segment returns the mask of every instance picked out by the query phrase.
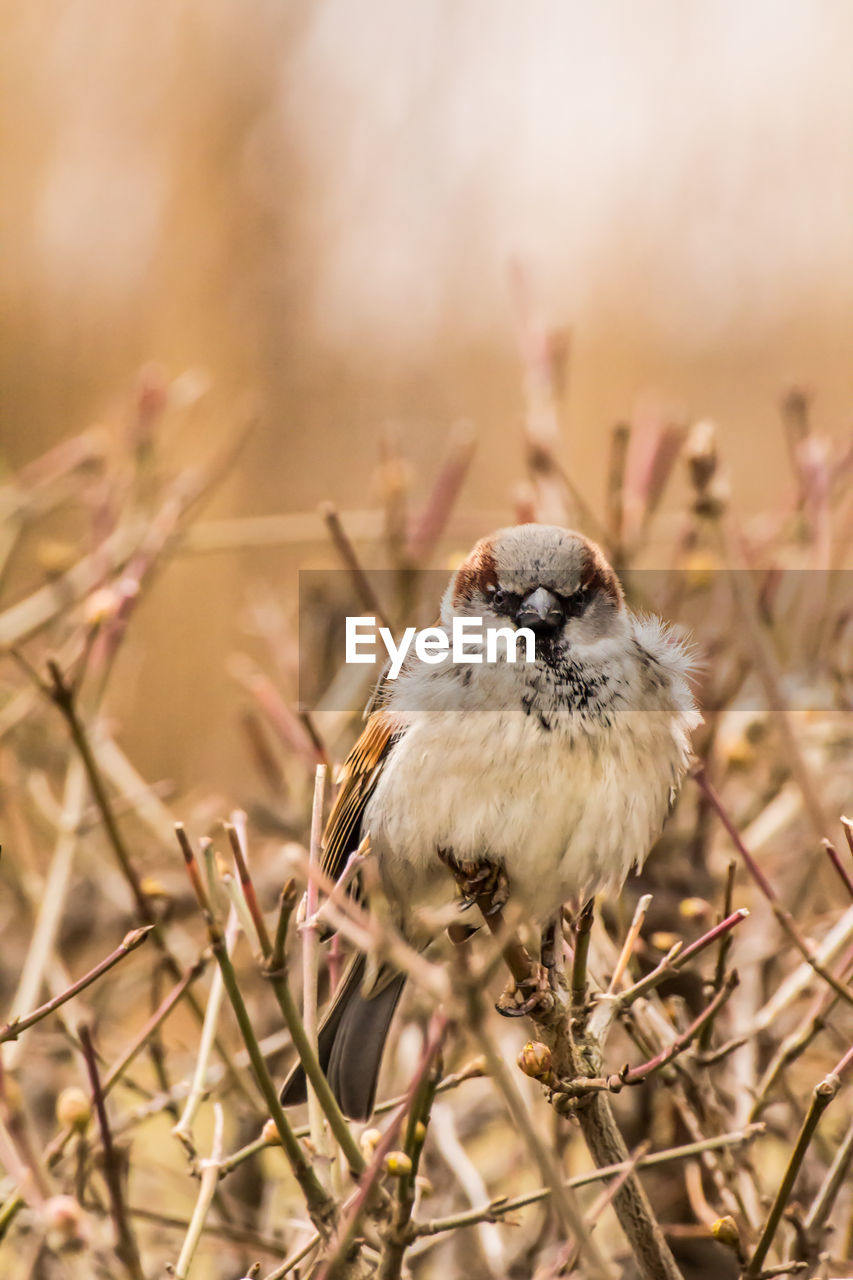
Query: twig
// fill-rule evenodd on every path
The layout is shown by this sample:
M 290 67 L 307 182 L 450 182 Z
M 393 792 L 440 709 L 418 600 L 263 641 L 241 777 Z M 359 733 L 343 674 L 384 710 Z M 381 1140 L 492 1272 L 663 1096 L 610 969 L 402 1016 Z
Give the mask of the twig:
M 234 814 L 230 822 L 224 824 L 237 868 L 243 896 L 247 905 L 263 955 L 268 955 L 272 945 L 263 915 L 259 905 L 253 881 L 250 874 L 243 846 L 245 838 L 238 829 L 237 821 L 242 818 L 241 826 L 245 826 L 245 815 Z
M 330 1232 L 336 1209 L 314 1173 L 284 1113 L 240 991 L 227 949 L 225 937 L 212 912 L 191 846 L 181 828 L 179 838 L 189 878 L 207 925 L 211 948 L 219 966 L 225 988 L 239 1025 L 256 1080 L 264 1097 L 292 1172 L 304 1195 L 309 1214 L 317 1230 L 326 1238 Z
M 761 1272 L 763 1264 L 772 1243 L 803 1161 L 821 1116 L 837 1094 L 840 1084 L 839 1076 L 830 1074 L 814 1088 L 811 1102 L 775 1198 L 773 1202 L 757 1245 L 745 1272 L 745 1277 L 754 1278 Z
M 380 602 L 372 585 L 360 562 L 354 547 L 344 528 L 337 510 L 332 503 L 323 503 L 319 509 L 332 541 L 352 579 L 353 585 L 362 605 L 374 615 L 384 627 L 392 629 L 392 625 Z
M 583 907 L 577 919 L 575 931 L 575 945 L 571 981 L 571 996 L 573 1009 L 581 1010 L 586 1000 L 587 982 L 587 966 L 591 932 L 594 920 L 594 899 L 590 899 Z
M 118 1154 L 114 1148 L 98 1071 L 96 1057 L 88 1027 L 82 1024 L 78 1031 L 89 1076 L 94 1106 L 97 1114 L 104 1154 L 104 1173 L 108 1189 L 116 1239 L 115 1250 L 133 1280 L 145 1280 L 134 1232 L 126 1210 L 122 1187 L 122 1176 Z
M 307 1079 L 313 1089 L 321 1108 L 354 1176 L 361 1176 L 366 1166 L 364 1157 L 340 1108 L 319 1063 L 315 1048 L 309 1037 L 287 981 L 285 952 L 287 929 L 296 900 L 295 886 L 291 879 L 282 891 L 274 944 L 263 970 L 272 987 Z
M 279 1266 L 265 1276 L 263 1280 L 281 1280 L 316 1249 L 321 1242 L 321 1236 L 315 1232 L 306 1243 L 295 1251 Z
M 170 991 L 150 1017 L 121 1056 L 110 1069 L 102 1083 L 103 1091 L 106 1096 L 151 1036 L 161 1025 L 174 1009 L 186 992 L 188 987 L 202 974 L 209 960 L 209 954 L 201 956 L 184 974 L 180 980 Z
M 16 1040 L 20 1034 L 73 998 L 107 972 L 121 960 L 139 947 L 151 933 L 153 926 L 148 925 L 128 933 L 118 947 L 84 976 L 30 1014 L 23 1017 L 17 1017 L 0 1029 L 0 1043 Z
M 317 1055 L 317 1012 L 319 969 L 319 935 L 316 917 L 318 902 L 317 880 L 309 873 L 305 902 L 305 922 L 301 925 L 303 996 L 302 1019 L 306 1038 L 314 1055 Z M 309 850 L 309 872 L 317 868 L 320 862 L 327 769 L 326 764 L 318 764 L 315 772 Z M 309 1079 L 307 1083 L 307 1096 L 309 1123 L 312 1143 L 320 1154 L 326 1154 L 326 1143 L 323 1119 L 323 1110 Z
M 442 1067 L 440 1055 L 436 1054 L 428 1070 L 423 1073 L 411 1100 L 403 1149 L 410 1162 L 410 1169 L 399 1176 L 399 1184 L 392 1222 L 386 1235 L 377 1272 L 377 1280 L 399 1280 L 406 1250 L 412 1239 L 410 1226 L 415 1198 L 415 1181 L 429 1121 L 431 1109 Z
M 206 1080 L 210 1056 L 214 1045 L 224 992 L 224 979 L 220 968 L 214 972 L 207 1001 L 198 1052 L 189 1093 L 180 1117 L 172 1130 L 173 1136 L 179 1140 L 192 1160 L 196 1156 L 192 1133 L 192 1127 L 199 1108 L 206 1094 Z M 235 946 L 239 931 L 238 919 L 236 909 L 232 906 L 230 910 L 224 933 L 223 944 L 229 954 Z M 182 844 L 186 837 L 182 826 L 178 837 Z
M 646 894 L 641 896 L 637 903 L 632 921 L 624 942 L 607 990 L 607 994 L 612 994 L 620 984 L 631 958 L 632 952 L 641 931 L 649 907 L 652 901 L 652 894 Z
M 224 1117 L 221 1104 L 215 1103 L 213 1108 L 214 1114 L 214 1132 L 210 1157 L 198 1162 L 201 1173 L 199 1193 L 174 1272 L 176 1280 L 186 1280 L 191 1263 L 203 1231 L 206 1218 L 216 1193 L 219 1176 L 219 1166 L 223 1152 Z
M 825 838 L 822 842 L 824 848 L 832 864 L 849 895 L 853 900 L 853 880 L 841 861 L 838 853 L 832 842 Z
M 837 979 L 816 957 L 814 946 L 804 938 L 790 913 L 780 902 L 773 888 L 754 858 L 749 852 L 716 791 L 708 780 L 703 768 L 695 770 L 693 776 L 720 819 L 733 842 L 750 874 L 770 905 L 777 920 L 811 968 L 823 978 L 846 1003 L 853 1005 L 853 991 Z
M 317 1274 L 316 1280 L 337 1280 L 354 1244 L 359 1224 L 384 1166 L 385 1159 L 393 1146 L 405 1115 L 410 1112 L 425 1077 L 431 1069 L 433 1061 L 441 1049 L 448 1023 L 446 1016 L 440 1013 L 433 1016 L 430 1031 L 416 1072 L 404 1102 L 389 1123 L 373 1154 L 373 1159 L 361 1178 L 358 1189 L 347 1206 L 335 1236 L 333 1252 Z
M 12 1007 L 28 1007 L 38 999 L 42 986 L 45 969 L 52 954 L 66 900 L 78 840 L 77 831 L 83 811 L 85 795 L 85 773 L 79 757 L 73 756 L 68 765 L 56 844 L 40 898 L 35 926 Z M 5 1064 L 10 1071 L 15 1065 L 20 1053 L 17 1049 L 6 1055 Z
M 706 1152 L 746 1144 L 765 1131 L 763 1124 L 755 1124 L 744 1129 L 676 1147 L 596 1169 L 569 1179 L 565 1184 L 574 1190 L 630 1171 L 635 1168 L 648 1168 L 701 1155 Z M 416 1230 L 417 1236 L 429 1236 L 486 1221 L 491 1221 L 548 1198 L 551 1194 L 550 1186 L 541 1188 L 510 1199 L 502 1197 L 479 1209 L 472 1209 L 420 1224 Z
M 731 932 L 727 932 L 721 937 L 717 955 L 713 985 L 714 992 L 721 990 L 725 982 L 728 954 L 732 944 Z M 732 859 L 728 862 L 723 900 L 723 910 L 718 920 L 719 924 L 732 915 L 735 878 L 737 863 Z M 710 1023 L 701 1033 L 699 1041 L 700 1052 L 707 1054 L 709 1049 L 712 1027 Z
M 586 1077 L 582 1076 L 572 1080 L 561 1081 L 553 1086 L 556 1092 L 579 1098 L 587 1093 L 596 1092 L 619 1093 L 624 1086 L 635 1086 L 643 1083 L 653 1074 L 667 1065 L 677 1056 L 684 1051 L 706 1026 L 712 1023 L 717 1014 L 730 997 L 738 982 L 737 974 L 733 971 L 728 977 L 724 986 L 688 1028 L 650 1060 L 633 1068 L 626 1066 L 617 1073 L 605 1078 Z
M 578 1243 L 592 1280 L 610 1280 L 612 1270 L 585 1226 L 582 1213 L 573 1191 L 564 1184 L 551 1154 L 532 1125 L 526 1108 L 513 1076 L 495 1045 L 484 1019 L 480 994 L 473 981 L 468 981 L 465 988 L 470 1024 L 485 1057 L 488 1071 L 502 1094 L 514 1124 L 524 1141 L 551 1193 L 555 1212 L 563 1230 L 572 1234 Z M 459 952 L 464 964 L 465 950 Z
M 831 1165 L 803 1221 L 804 1235 L 812 1241 L 817 1253 L 822 1245 L 822 1236 L 836 1199 L 846 1180 L 853 1160 L 853 1122 L 851 1122 L 835 1154 Z
M 749 916 L 747 908 L 740 908 L 718 924 L 714 926 L 693 943 L 685 948 L 680 941 L 675 944 L 657 966 L 636 983 L 616 996 L 616 1003 L 620 1010 L 629 1007 L 638 999 L 645 996 L 670 975 L 679 971 L 699 954 L 717 941 L 728 936 L 731 930 Z

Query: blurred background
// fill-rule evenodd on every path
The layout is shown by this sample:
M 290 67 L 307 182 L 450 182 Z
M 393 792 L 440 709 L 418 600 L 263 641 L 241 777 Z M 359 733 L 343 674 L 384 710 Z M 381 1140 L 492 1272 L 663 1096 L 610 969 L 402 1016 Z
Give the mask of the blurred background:
M 392 3 L 182 3 L 110 7 L 83 0 L 71 6 L 7 6 L 0 60 L 2 106 L 0 332 L 3 460 L 14 468 L 94 421 L 118 431 L 140 367 L 152 362 L 210 389 L 189 423 L 163 442 L 181 460 L 244 419 L 249 399 L 258 424 L 210 513 L 224 515 L 312 511 L 321 499 L 362 507 L 374 496 L 382 439 L 392 432 L 413 464 L 415 492 L 426 493 L 443 440 L 461 418 L 470 421 L 481 442 L 462 505 L 508 520 L 523 456 L 524 390 L 514 269 L 522 270 L 543 323 L 566 333 L 568 348 L 560 456 L 572 479 L 601 511 L 610 426 L 651 404 L 716 420 L 737 500 L 748 511 L 773 503 L 790 480 L 777 404 L 792 381 L 815 391 L 812 413 L 820 431 L 837 436 L 851 420 L 853 385 L 849 316 L 853 279 L 852 12 L 845 0 L 793 3 L 543 3 Z M 218 554 L 172 564 L 143 604 L 133 678 L 119 709 L 144 774 L 221 783 L 236 776 L 228 725 L 236 695 L 221 675 L 251 578 L 286 585 L 315 546 Z

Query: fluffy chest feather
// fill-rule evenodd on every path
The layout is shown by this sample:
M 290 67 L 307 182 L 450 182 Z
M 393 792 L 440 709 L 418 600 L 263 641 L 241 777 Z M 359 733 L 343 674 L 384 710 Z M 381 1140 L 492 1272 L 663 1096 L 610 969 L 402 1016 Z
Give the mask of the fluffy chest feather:
M 363 829 L 369 832 L 386 890 L 405 921 L 421 906 L 439 907 L 453 899 L 454 884 L 437 856 L 437 849 L 450 850 L 458 859 L 497 860 L 507 869 L 511 894 L 535 920 L 545 920 L 567 899 L 621 883 L 633 863 L 641 863 L 659 832 L 688 759 L 688 732 L 698 718 L 674 651 L 663 665 L 656 654 L 633 648 L 617 663 L 610 654 L 571 672 L 501 670 L 484 672 L 461 688 L 457 673 L 432 668 L 415 688 L 416 675 L 396 693 L 395 709 L 407 710 L 407 727 L 391 752 L 365 811 Z

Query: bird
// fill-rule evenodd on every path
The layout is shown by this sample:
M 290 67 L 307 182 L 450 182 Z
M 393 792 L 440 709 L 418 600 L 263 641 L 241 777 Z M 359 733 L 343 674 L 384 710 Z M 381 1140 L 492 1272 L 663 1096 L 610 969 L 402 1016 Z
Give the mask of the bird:
M 620 889 L 631 869 L 640 868 L 661 831 L 689 763 L 691 733 L 702 720 L 689 681 L 695 658 L 689 641 L 660 619 L 631 612 L 616 574 L 598 545 L 576 530 L 530 522 L 505 528 L 479 540 L 452 576 L 441 601 L 440 627 L 449 634 L 457 618 L 480 619 L 484 630 L 529 628 L 535 639 L 535 657 L 497 653 L 493 662 L 454 662 L 450 651 L 426 663 L 410 653 L 395 681 L 384 680 L 363 730 L 348 756 L 323 839 L 322 869 L 333 881 L 342 875 L 352 854 L 368 839 L 372 893 L 411 945 L 422 950 L 459 899 L 459 879 L 470 884 L 467 906 L 486 888 L 499 906 L 509 901 L 542 930 L 544 960 L 565 903 Z M 372 1113 L 384 1045 L 406 976 L 357 952 L 337 987 L 318 1033 L 319 1060 L 344 1115 L 366 1121 Z M 280 1092 L 286 1107 L 306 1100 L 305 1073 L 297 1063 Z M 538 994 L 531 991 L 497 1006 L 509 1014 L 529 1012 Z

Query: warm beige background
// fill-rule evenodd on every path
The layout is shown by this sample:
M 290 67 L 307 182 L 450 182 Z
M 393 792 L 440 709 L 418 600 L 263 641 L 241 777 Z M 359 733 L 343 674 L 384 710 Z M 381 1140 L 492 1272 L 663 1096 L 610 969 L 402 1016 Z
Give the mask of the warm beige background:
M 260 402 L 262 423 L 215 509 L 237 513 L 309 509 L 324 497 L 359 506 L 369 497 L 381 433 L 391 422 L 428 479 L 443 434 L 462 415 L 474 421 L 483 442 L 466 501 L 506 512 L 520 466 L 521 389 L 507 268 L 523 261 L 548 319 L 573 327 L 572 375 L 566 409 L 565 459 L 580 487 L 598 501 L 609 425 L 650 394 L 717 419 L 740 502 L 758 509 L 789 483 L 775 402 L 792 379 L 816 388 L 816 426 L 837 434 L 853 412 L 850 311 L 853 288 L 853 76 L 853 7 L 845 0 L 717 0 L 516 4 L 494 0 L 290 4 L 245 0 L 12 5 L 6 1 L 1 45 L 0 380 L 3 454 L 13 466 L 94 419 L 113 421 L 141 363 L 207 370 L 215 394 L 174 456 L 190 455 L 234 420 L 248 391 Z M 222 667 L 240 637 L 246 587 L 261 578 L 292 587 L 293 556 L 270 552 L 175 564 L 147 599 L 114 699 L 144 773 L 216 784 L 232 799 L 245 778 L 231 735 L 237 696 Z

